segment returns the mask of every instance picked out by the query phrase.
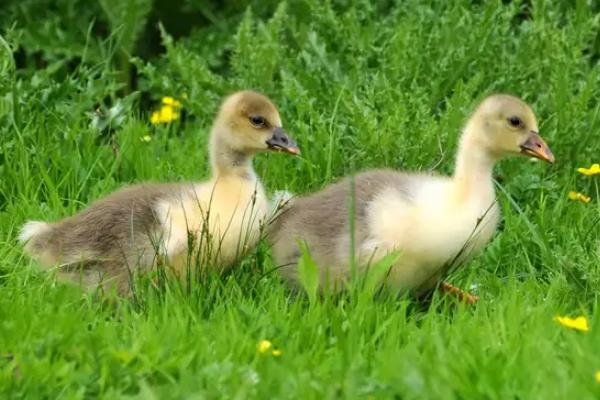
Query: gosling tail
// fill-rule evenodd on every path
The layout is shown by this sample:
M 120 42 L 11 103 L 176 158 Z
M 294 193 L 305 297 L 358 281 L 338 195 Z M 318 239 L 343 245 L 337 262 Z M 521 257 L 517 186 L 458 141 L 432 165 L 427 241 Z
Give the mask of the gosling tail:
M 23 244 L 26 252 L 32 257 L 40 261 L 44 264 L 51 262 L 54 257 L 51 256 L 51 252 L 48 245 L 52 237 L 52 225 L 49 223 L 41 221 L 28 221 L 23 226 L 18 236 L 18 241 Z
M 18 237 L 19 242 L 25 244 L 33 240 L 34 241 L 42 235 L 49 232 L 51 227 L 49 223 L 41 221 L 28 221 L 22 227 Z

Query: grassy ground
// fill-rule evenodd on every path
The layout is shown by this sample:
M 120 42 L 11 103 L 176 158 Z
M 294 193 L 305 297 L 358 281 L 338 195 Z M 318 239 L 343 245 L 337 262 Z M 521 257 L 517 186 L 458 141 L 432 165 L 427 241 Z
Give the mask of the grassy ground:
M 438 398 L 442 399 L 487 398 L 599 398 L 600 384 L 593 375 L 600 370 L 600 176 L 584 177 L 575 168 L 600 162 L 600 20 L 598 3 L 581 1 L 472 2 L 468 1 L 342 2 L 301 1 L 256 3 L 248 13 L 229 5 L 227 18 L 207 12 L 215 21 L 175 39 L 163 30 L 164 53 L 129 60 L 140 16 L 115 13 L 108 19 L 112 34 L 96 33 L 100 13 L 119 9 L 63 0 L 33 19 L 26 2 L 11 2 L 0 14 L 0 173 L 0 396 L 4 398 Z M 542 132 L 558 159 L 553 167 L 521 159 L 503 161 L 497 168 L 504 224 L 483 254 L 448 279 L 459 286 L 474 287 L 482 301 L 470 308 L 436 296 L 426 306 L 407 299 L 371 298 L 355 293 L 310 304 L 305 297 L 292 295 L 273 272 L 267 245 L 262 245 L 227 276 L 212 276 L 194 286 L 190 293 L 148 291 L 137 301 L 86 298 L 78 288 L 56 283 L 25 257 L 15 238 L 20 225 L 29 218 L 52 220 L 72 214 L 100 196 L 130 182 L 197 180 L 207 176 L 207 130 L 221 96 L 238 88 L 254 88 L 269 94 L 280 107 L 284 124 L 304 150 L 301 159 L 263 154 L 254 162 L 269 191 L 286 189 L 301 193 L 318 189 L 339 177 L 361 169 L 382 166 L 451 172 L 458 134 L 466 116 L 480 97 L 495 91 L 516 93 L 534 105 Z M 151 126 L 148 116 L 165 94 L 183 101 L 183 119 L 170 125 Z M 555 315 L 587 316 L 591 329 L 587 334 L 569 330 L 552 321 Z M 283 354 L 257 353 L 257 343 L 266 338 Z M 592 196 L 590 203 L 570 201 L 566 195 L 573 189 Z

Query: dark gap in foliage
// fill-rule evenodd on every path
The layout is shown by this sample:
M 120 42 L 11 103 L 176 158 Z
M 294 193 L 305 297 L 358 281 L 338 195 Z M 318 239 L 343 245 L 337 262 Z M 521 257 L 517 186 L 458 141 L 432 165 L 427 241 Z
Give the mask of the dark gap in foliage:
M 522 24 L 523 22 L 532 20 L 533 16 L 532 15 L 532 5 L 531 0 L 523 0 L 519 1 L 507 0 L 503 0 L 502 2 L 505 6 L 517 3 L 519 7 L 519 11 L 512 17 L 511 25 L 515 28 Z
M 594 37 L 590 44 L 584 47 L 582 51 L 582 55 L 588 59 L 591 66 L 595 66 L 599 63 L 600 59 L 600 26 L 596 26 L 596 32 Z

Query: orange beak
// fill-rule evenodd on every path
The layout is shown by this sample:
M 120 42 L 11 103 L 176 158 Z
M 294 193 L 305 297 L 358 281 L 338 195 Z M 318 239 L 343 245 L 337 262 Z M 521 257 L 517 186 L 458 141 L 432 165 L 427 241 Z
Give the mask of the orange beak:
M 541 137 L 538 132 L 531 131 L 529 136 L 526 142 L 521 145 L 521 154 L 531 157 L 537 158 L 550 163 L 555 163 L 555 157 L 549 147 L 546 143 Z

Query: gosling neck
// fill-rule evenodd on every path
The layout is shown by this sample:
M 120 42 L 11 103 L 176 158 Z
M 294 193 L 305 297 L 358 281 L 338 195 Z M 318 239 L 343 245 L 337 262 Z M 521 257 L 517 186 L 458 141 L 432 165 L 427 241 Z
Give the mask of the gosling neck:
M 252 154 L 240 151 L 234 148 L 225 141 L 222 136 L 228 133 L 221 131 L 226 128 L 216 126 L 211 133 L 210 154 L 210 158 L 212 170 L 212 174 L 214 178 L 225 177 L 237 177 L 248 180 L 255 179 L 255 173 L 252 166 Z
M 492 175 L 494 163 L 498 160 L 486 148 L 476 141 L 472 132 L 468 128 L 461 138 L 456 160 L 456 164 L 453 177 L 454 187 L 454 192 L 458 201 L 467 201 L 475 196 L 490 196 L 494 198 L 494 191 Z

